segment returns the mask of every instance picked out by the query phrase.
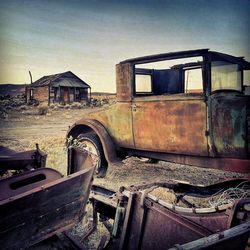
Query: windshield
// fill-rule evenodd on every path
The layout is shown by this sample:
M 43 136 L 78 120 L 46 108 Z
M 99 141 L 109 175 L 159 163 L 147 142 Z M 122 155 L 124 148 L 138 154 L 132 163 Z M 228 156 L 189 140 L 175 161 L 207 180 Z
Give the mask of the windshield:
M 211 65 L 211 75 L 212 91 L 221 90 L 234 90 L 241 91 L 242 89 L 242 72 L 238 64 L 233 64 L 228 62 L 222 61 L 213 61 Z

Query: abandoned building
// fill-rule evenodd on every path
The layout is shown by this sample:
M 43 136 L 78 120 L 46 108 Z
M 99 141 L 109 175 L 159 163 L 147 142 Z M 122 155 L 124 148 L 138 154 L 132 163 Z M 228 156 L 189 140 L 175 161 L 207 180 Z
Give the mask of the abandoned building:
M 91 95 L 91 87 L 85 82 L 78 77 L 70 71 L 66 72 L 52 75 L 44 76 L 26 87 L 26 97 L 27 103 L 33 100 L 35 100 L 41 103 L 49 105 L 53 103 L 59 103 L 65 105 L 74 102 L 89 102 Z

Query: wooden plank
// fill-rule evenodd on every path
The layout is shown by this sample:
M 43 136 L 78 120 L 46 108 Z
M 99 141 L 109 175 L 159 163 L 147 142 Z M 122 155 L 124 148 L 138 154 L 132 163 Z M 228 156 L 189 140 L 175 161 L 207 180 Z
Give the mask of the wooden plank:
M 5 232 L 0 234 L 0 243 L 3 249 L 15 249 L 24 248 L 42 240 L 46 238 L 53 233 L 61 230 L 67 228 L 67 226 L 72 225 L 80 221 L 81 217 L 79 219 L 79 209 L 82 205 L 82 201 L 76 201 L 78 202 L 73 202 L 62 207 L 54 209 L 48 213 L 42 216 L 27 218 L 25 223 L 18 225 L 18 227 L 12 228 Z

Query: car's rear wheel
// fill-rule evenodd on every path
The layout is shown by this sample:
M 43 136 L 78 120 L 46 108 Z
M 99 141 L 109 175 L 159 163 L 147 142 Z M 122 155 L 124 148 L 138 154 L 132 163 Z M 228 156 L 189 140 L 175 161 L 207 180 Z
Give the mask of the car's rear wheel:
M 97 156 L 98 158 L 96 169 L 96 173 L 97 177 L 101 178 L 105 177 L 107 171 L 108 163 L 106 159 L 104 154 L 102 145 L 99 138 L 98 137 L 95 133 L 88 133 L 84 134 L 80 134 L 77 138 L 77 145 L 89 152 Z

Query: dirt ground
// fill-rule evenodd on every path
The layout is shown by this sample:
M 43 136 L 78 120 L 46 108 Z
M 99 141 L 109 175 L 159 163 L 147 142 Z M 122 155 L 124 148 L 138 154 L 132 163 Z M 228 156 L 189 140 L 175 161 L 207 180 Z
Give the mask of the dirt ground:
M 66 174 L 67 162 L 66 152 L 64 148 L 65 136 L 69 126 L 75 121 L 98 108 L 86 108 L 84 109 L 69 109 L 49 110 L 48 115 L 37 115 L 35 110 L 28 110 L 9 113 L 8 117 L 0 120 L 0 146 L 5 146 L 18 151 L 26 150 L 35 148 L 35 143 L 39 143 L 41 149 L 48 153 L 47 166 L 59 170 L 61 173 Z M 118 164 L 109 166 L 107 174 L 105 178 L 95 178 L 94 183 L 111 189 L 117 191 L 120 186 L 127 186 L 147 183 L 161 181 L 176 180 L 180 180 L 195 184 L 201 184 L 205 185 L 215 183 L 226 178 L 239 177 L 242 175 L 235 173 L 225 172 L 217 170 L 205 169 L 160 161 L 158 164 L 146 163 L 135 157 L 131 157 Z M 95 247 L 90 247 L 87 249 L 95 249 Z

